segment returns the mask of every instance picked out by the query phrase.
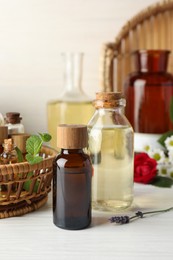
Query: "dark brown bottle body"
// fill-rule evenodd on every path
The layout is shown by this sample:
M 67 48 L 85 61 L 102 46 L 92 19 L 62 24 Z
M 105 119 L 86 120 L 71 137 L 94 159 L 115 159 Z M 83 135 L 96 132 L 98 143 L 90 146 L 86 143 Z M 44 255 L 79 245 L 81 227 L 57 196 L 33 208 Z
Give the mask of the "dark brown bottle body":
M 126 109 L 126 115 L 133 127 L 136 133 L 154 133 L 161 134 L 173 128 L 170 118 L 170 101 L 173 94 L 173 76 L 169 73 L 166 72 L 169 51 L 159 50 L 143 50 L 135 52 L 136 72 L 130 74 L 125 84 L 125 94 L 127 102 Z
M 89 226 L 91 222 L 91 187 L 92 167 L 89 156 L 83 152 L 83 149 L 61 149 L 61 153 L 57 157 L 54 162 L 53 167 L 53 220 L 55 225 L 61 228 L 75 230 L 81 229 L 85 228 Z

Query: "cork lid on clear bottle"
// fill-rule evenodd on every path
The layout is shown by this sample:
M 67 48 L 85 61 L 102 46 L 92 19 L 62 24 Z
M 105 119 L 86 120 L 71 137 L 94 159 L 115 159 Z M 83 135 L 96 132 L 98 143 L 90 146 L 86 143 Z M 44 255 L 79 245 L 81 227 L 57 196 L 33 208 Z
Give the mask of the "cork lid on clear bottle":
M 122 92 L 97 92 L 96 94 L 96 98 L 93 102 L 95 108 L 111 108 L 121 106 L 125 106 L 126 104 L 126 102 L 124 96 Z
M 4 143 L 4 139 L 7 139 L 8 137 L 8 127 L 6 126 L 0 126 L 0 144 L 3 144 Z
M 6 123 L 17 124 L 21 122 L 22 117 L 20 117 L 20 113 L 16 112 L 10 112 L 6 113 L 6 119 L 5 117 Z
M 88 146 L 88 139 L 87 126 L 85 125 L 72 125 L 62 124 L 57 127 L 57 146 L 58 148 L 67 149 L 80 149 L 84 148 Z

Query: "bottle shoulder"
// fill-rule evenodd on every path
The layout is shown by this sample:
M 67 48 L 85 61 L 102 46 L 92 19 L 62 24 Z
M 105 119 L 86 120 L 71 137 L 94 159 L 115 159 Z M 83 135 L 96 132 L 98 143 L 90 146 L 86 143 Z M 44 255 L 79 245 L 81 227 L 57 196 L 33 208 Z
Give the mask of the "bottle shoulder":
M 4 125 L 8 127 L 8 130 L 9 134 L 22 133 L 24 133 L 25 129 L 23 124 L 21 123 L 11 124 L 13 123 L 8 123 Z
M 125 85 L 132 85 L 139 80 L 147 82 L 148 84 L 153 83 L 153 84 L 159 82 L 160 84 L 163 83 L 168 84 L 172 84 L 173 86 L 173 75 L 171 73 L 165 72 L 154 73 L 150 72 L 135 72 L 130 74 L 129 74 L 125 81 Z
M 67 167 L 72 168 L 87 167 L 91 165 L 91 163 L 89 155 L 85 153 L 77 153 L 65 154 L 62 153 L 58 154 L 54 161 L 54 165 L 58 165 L 60 167 L 69 168 Z
M 89 129 L 94 127 L 95 128 L 111 128 L 131 127 L 130 123 L 129 122 L 124 113 L 124 109 L 119 109 L 123 111 L 117 111 L 117 108 L 115 108 L 110 109 L 100 109 L 96 110 L 96 111 L 91 119 L 88 124 L 88 127 Z

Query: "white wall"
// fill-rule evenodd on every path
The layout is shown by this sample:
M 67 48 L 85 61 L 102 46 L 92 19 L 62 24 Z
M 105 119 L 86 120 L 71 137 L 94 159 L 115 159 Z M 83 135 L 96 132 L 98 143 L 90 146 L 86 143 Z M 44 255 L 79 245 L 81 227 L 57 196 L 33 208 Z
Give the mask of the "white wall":
M 99 75 L 99 60 L 100 50 L 103 43 L 108 41 L 112 41 L 121 28 L 131 17 L 142 9 L 156 2 L 155 0 L 125 0 L 121 1 L 115 0 L 0 0 L 0 112 L 4 114 L 9 111 L 17 111 L 21 113 L 27 132 L 34 133 L 40 131 L 47 131 L 46 104 L 48 100 L 55 99 L 59 94 L 63 86 L 62 75 L 62 61 L 60 55 L 61 52 L 72 51 L 81 51 L 85 52 L 84 65 L 83 87 L 90 96 L 94 97 L 95 92 L 99 89 L 98 81 Z

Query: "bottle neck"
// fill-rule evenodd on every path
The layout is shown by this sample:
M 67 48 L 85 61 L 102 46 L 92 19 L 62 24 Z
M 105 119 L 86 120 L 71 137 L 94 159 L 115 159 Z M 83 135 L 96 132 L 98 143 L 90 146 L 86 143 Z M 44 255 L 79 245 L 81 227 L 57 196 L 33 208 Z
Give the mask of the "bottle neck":
M 96 109 L 102 108 L 107 109 L 115 109 L 120 108 L 120 109 L 125 107 L 126 103 L 126 100 L 124 98 L 120 98 L 118 99 L 112 99 L 108 100 L 98 99 L 94 100 L 94 102 L 93 103 Z
M 101 115 L 104 114 L 108 113 L 108 114 L 113 111 L 117 113 L 118 114 L 124 114 L 125 107 L 123 106 L 118 106 L 120 107 L 116 107 L 104 108 L 96 108 L 96 109 Z
M 65 65 L 64 72 L 64 81 L 65 91 L 63 97 L 63 99 L 65 99 L 73 101 L 73 100 L 77 101 L 81 101 L 81 99 L 86 99 L 87 96 L 83 93 L 82 88 L 82 77 L 83 57 L 83 53 L 65 53 L 64 55 L 63 53 L 64 63 L 64 67 Z
M 134 54 L 136 70 L 142 72 L 165 72 L 167 68 L 169 54 L 170 52 L 166 50 L 141 50 L 134 52 Z

